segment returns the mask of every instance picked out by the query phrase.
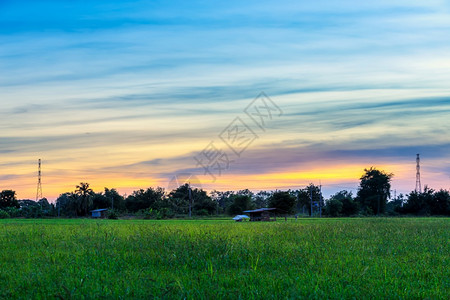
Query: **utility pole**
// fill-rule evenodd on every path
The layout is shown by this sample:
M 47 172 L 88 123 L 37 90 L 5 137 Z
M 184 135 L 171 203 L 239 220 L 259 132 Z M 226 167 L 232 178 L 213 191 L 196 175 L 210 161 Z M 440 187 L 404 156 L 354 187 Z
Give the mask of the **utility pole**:
M 312 185 L 310 185 L 310 205 L 311 213 L 311 217 L 313 217 L 313 196 L 312 189 Z
M 320 193 L 319 208 L 319 215 L 321 219 L 322 213 L 322 203 L 323 199 L 322 198 L 322 194 L 321 187 L 322 187 L 320 183 Z
M 38 162 L 38 180 L 37 187 L 36 198 L 36 202 L 43 198 L 42 188 L 41 177 L 41 159 L 39 159 Z
M 190 183 L 188 183 L 188 187 L 189 201 L 189 218 L 193 217 L 192 216 L 192 194 L 191 190 Z

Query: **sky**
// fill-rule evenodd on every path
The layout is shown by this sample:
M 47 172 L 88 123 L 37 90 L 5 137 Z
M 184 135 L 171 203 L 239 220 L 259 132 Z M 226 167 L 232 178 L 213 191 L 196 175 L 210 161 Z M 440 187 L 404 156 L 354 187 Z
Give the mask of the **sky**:
M 124 195 L 136 189 L 159 186 L 170 189 L 186 180 L 207 190 L 281 190 L 302 188 L 310 183 L 321 184 L 325 197 L 343 189 L 355 192 L 364 169 L 372 166 L 393 174 L 392 191 L 405 194 L 415 189 L 416 179 L 416 154 L 420 152 L 422 186 L 427 185 L 435 189 L 450 189 L 450 2 L 443 1 L 293 1 L 0 1 L 0 189 L 14 189 L 19 199 L 36 199 L 38 159 L 42 159 L 42 194 L 53 202 L 61 193 L 72 191 L 79 182 L 87 182 L 99 193 L 104 187 L 115 188 Z

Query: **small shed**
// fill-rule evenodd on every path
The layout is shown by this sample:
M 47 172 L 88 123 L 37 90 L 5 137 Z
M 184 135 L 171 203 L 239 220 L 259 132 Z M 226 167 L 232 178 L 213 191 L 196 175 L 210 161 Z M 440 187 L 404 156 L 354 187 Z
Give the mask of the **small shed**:
M 249 219 L 251 218 L 246 215 L 237 215 L 232 219 L 235 220 L 237 222 L 241 222 L 245 219 Z
M 275 214 L 277 210 L 277 208 L 261 208 L 259 209 L 244 211 L 244 213 L 248 213 L 250 216 L 250 221 L 276 221 L 276 216 Z
M 92 215 L 92 218 L 104 218 L 106 217 L 106 213 L 108 209 L 95 209 L 97 210 L 93 210 L 91 211 Z

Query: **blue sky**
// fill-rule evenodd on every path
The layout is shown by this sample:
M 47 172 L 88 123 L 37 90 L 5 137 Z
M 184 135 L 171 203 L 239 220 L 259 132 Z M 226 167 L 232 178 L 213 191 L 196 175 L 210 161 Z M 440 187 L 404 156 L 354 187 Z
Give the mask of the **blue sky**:
M 415 187 L 415 153 L 421 153 L 423 160 L 423 181 L 435 188 L 448 188 L 450 177 L 450 140 L 449 136 L 450 94 L 450 4 L 445 1 L 380 1 L 365 3 L 358 1 L 277 1 L 216 2 L 196 1 L 0 1 L 0 144 L 1 162 L 0 187 L 17 189 L 21 198 L 32 198 L 35 188 L 36 160 L 42 157 L 45 169 L 44 190 L 50 199 L 70 189 L 80 181 L 89 181 L 97 189 L 116 186 L 123 193 L 152 185 L 165 185 L 172 175 L 181 172 L 197 173 L 206 189 L 287 189 L 321 181 L 328 195 L 342 188 L 355 188 L 364 167 L 377 166 L 395 174 L 393 187 L 406 194 Z M 220 133 L 263 90 L 283 111 L 283 115 L 272 123 L 220 179 L 213 183 L 202 177 L 203 171 L 195 166 L 192 158 Z

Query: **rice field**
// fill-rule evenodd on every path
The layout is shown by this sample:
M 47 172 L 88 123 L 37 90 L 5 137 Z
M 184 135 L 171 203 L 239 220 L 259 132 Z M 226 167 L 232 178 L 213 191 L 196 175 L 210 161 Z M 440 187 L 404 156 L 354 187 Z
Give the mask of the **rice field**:
M 389 298 L 403 299 L 410 298 L 448 299 L 450 292 L 450 218 L 367 218 L 363 219 L 304 219 L 262 223 L 237 223 L 227 220 L 179 220 L 161 221 L 139 220 L 90 220 L 86 219 L 60 220 L 0 220 L 0 298 L 25 299 L 143 299 L 293 299 L 300 298 L 323 299 L 356 298 L 360 299 Z

